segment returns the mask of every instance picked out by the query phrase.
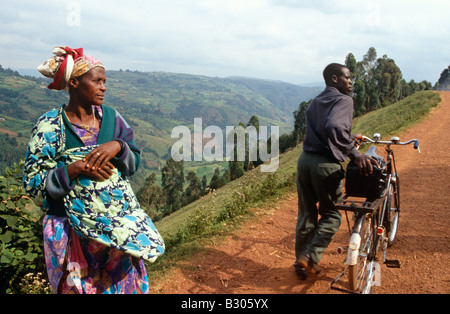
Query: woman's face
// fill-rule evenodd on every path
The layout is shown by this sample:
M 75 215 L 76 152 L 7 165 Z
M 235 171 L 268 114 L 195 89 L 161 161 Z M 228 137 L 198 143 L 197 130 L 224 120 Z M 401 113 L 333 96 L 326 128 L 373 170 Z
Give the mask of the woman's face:
M 77 79 L 79 84 L 76 90 L 77 95 L 84 104 L 89 105 L 101 106 L 103 103 L 106 90 L 106 85 L 105 87 L 106 80 L 105 69 L 101 67 L 96 67 L 91 70 Z

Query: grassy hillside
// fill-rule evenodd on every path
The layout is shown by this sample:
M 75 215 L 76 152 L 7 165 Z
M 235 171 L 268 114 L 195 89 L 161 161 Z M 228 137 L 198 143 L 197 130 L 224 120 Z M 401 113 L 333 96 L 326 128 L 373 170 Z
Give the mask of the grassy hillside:
M 185 207 L 156 223 L 158 229 L 166 240 L 167 252 L 156 264 L 150 266 L 153 271 L 152 275 L 157 276 L 161 274 L 172 265 L 198 251 L 207 243 L 215 238 L 232 231 L 247 219 L 253 219 L 258 211 L 253 208 L 270 208 L 271 204 L 283 197 L 288 192 L 295 191 L 296 162 L 302 150 L 301 144 L 280 156 L 279 169 L 274 173 L 261 173 L 258 168 L 246 173 L 243 177 L 231 182 L 222 188 Z M 354 121 L 354 133 L 360 133 L 369 136 L 376 132 L 382 134 L 382 140 L 396 134 L 422 119 L 441 101 L 438 93 L 430 91 L 423 91 L 415 94 L 397 103 L 370 113 Z M 416 136 L 420 141 L 420 133 Z
M 364 116 L 355 119 L 353 129 L 354 133 L 360 133 L 370 137 L 375 133 L 380 133 L 385 139 L 398 133 L 421 120 L 425 116 L 429 113 L 430 109 L 436 106 L 440 102 L 440 97 L 438 93 L 431 91 L 423 91 L 415 94 L 387 107 L 370 113 Z

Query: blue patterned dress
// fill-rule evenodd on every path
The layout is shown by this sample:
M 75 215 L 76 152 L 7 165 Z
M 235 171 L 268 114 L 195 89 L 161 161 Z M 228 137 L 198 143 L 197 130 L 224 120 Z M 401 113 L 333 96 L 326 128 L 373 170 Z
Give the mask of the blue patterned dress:
M 114 109 L 104 106 L 97 109 L 97 116 L 101 122 L 101 129 L 87 128 L 70 124 L 64 112 L 64 106 L 60 106 L 42 116 L 34 127 L 26 156 L 24 182 L 25 189 L 46 214 L 44 218 L 44 251 L 49 279 L 55 293 L 120 293 L 124 294 L 139 293 L 148 293 L 149 285 L 144 260 L 152 262 L 164 252 L 164 242 L 150 219 L 140 207 L 127 178 L 136 171 L 140 160 L 140 150 L 135 146 L 132 130 L 119 113 Z M 97 181 L 81 176 L 71 182 L 67 173 L 67 165 L 81 159 L 97 146 L 112 140 L 122 141 L 124 148 L 122 155 L 114 158 L 112 162 L 116 167 L 111 178 L 103 182 Z

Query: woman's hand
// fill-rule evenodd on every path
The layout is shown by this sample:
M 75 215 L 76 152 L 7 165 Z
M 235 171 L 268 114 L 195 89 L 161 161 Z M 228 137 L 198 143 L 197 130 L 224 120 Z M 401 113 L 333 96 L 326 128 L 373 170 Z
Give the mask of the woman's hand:
M 78 176 L 83 175 L 87 177 L 95 179 L 99 181 L 103 181 L 107 180 L 112 176 L 113 172 L 114 166 L 111 162 L 107 162 L 102 168 L 95 169 L 88 167 L 85 161 L 78 161 L 66 167 L 67 169 L 70 180 L 75 180 Z
M 90 152 L 83 160 L 75 162 L 67 167 L 68 172 L 70 180 L 76 179 L 79 175 L 83 175 L 100 181 L 104 181 L 108 179 L 112 176 L 114 167 L 114 165 L 109 161 L 113 158 L 120 152 L 121 148 L 121 144 L 117 141 L 112 141 L 101 145 Z
M 113 158 L 121 151 L 121 144 L 117 141 L 112 141 L 107 143 L 106 143 L 99 146 L 90 152 L 83 160 L 86 164 L 85 167 L 93 171 L 104 170 L 105 167 L 110 161 Z M 109 166 L 105 168 L 110 168 Z

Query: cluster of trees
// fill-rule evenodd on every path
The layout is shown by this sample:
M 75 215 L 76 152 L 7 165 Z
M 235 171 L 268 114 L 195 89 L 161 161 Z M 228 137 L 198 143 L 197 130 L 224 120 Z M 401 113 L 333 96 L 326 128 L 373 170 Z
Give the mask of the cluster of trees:
M 6 69 L 4 69 L 0 64 L 0 73 L 7 73 L 8 75 L 15 76 L 19 76 L 20 74 L 18 72 L 8 68 Z
M 412 80 L 408 82 L 403 78 L 400 68 L 396 65 L 394 60 L 385 55 L 381 58 L 377 58 L 377 53 L 375 48 L 371 47 L 361 61 L 357 61 L 355 57 L 352 53 L 348 54 L 345 60 L 345 64 L 350 70 L 352 74 L 353 88 L 352 97 L 354 101 L 354 116 L 360 116 L 372 111 L 390 105 L 419 91 L 433 89 L 432 84 L 425 80 L 419 83 Z M 301 102 L 297 110 L 293 112 L 295 121 L 293 132 L 280 136 L 280 152 L 283 152 L 289 148 L 298 144 L 305 136 L 306 127 L 305 114 L 311 100 Z M 445 82 L 449 83 L 449 68 L 443 72 L 437 86 L 445 86 Z
M 187 205 L 197 200 L 211 191 L 219 188 L 223 186 L 231 180 L 229 168 L 222 176 L 219 166 L 216 168 L 209 184 L 205 175 L 200 179 L 194 171 L 188 171 L 185 175 L 184 161 L 174 161 L 170 156 L 166 161 L 165 165 L 162 169 L 162 178 L 161 185 L 157 183 L 157 176 L 155 172 L 150 174 L 136 194 L 141 206 L 147 211 L 153 221 L 157 221 Z
M 193 171 L 189 171 L 185 177 L 184 165 L 184 161 L 175 162 L 172 158 L 168 158 L 165 165 L 162 169 L 162 182 L 160 186 L 157 182 L 156 173 L 154 172 L 146 178 L 145 182 L 136 194 L 137 197 L 142 207 L 145 208 L 154 221 L 156 221 L 176 211 L 182 207 L 198 199 L 207 193 L 207 179 L 205 175 L 201 181 Z M 185 189 L 185 182 L 187 184 Z
M 425 81 L 418 83 L 413 80 L 409 82 L 402 78 L 402 74 L 400 68 L 396 65 L 394 60 L 385 55 L 381 58 L 377 58 L 377 53 L 375 48 L 371 47 L 361 61 L 357 61 L 354 55 L 350 53 L 346 56 L 345 64 L 351 71 L 354 84 L 352 98 L 353 96 L 355 107 L 355 116 L 359 116 L 371 111 L 387 106 L 415 93 L 422 90 L 432 90 L 432 83 Z
M 298 110 L 294 111 L 293 113 L 295 121 L 294 122 L 294 128 L 292 132 L 281 135 L 279 141 L 280 148 L 280 153 L 284 152 L 288 149 L 297 145 L 303 139 L 306 134 L 306 111 L 308 107 L 312 100 L 304 101 L 299 104 Z

